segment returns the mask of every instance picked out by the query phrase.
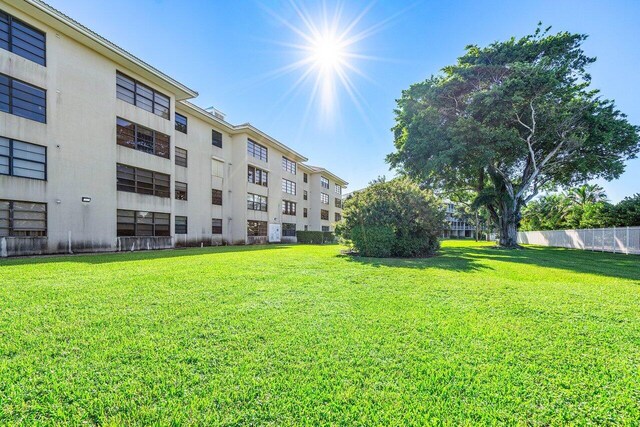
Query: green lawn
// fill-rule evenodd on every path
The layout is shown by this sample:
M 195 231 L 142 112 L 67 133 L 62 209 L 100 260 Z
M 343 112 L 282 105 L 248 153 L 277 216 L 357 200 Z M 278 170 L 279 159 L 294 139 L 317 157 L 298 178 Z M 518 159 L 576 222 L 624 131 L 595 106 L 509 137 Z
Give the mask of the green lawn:
M 640 257 L 534 247 L 514 252 L 495 250 L 482 243 L 447 241 L 439 257 L 422 260 L 357 259 L 339 255 L 339 246 L 280 246 L 212 248 L 118 254 L 0 260 L 0 424 L 101 424 L 348 425 L 609 424 L 637 424 L 640 419 Z

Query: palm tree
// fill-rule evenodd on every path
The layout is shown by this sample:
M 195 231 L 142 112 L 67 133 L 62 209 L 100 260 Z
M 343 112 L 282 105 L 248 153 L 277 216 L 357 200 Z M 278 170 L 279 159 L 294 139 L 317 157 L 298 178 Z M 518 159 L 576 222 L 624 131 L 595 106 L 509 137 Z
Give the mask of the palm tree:
M 601 202 L 603 202 L 607 200 L 606 194 L 603 188 L 596 184 L 585 184 L 583 185 L 569 190 L 568 195 L 569 197 L 575 205 L 583 207 L 586 205 Z

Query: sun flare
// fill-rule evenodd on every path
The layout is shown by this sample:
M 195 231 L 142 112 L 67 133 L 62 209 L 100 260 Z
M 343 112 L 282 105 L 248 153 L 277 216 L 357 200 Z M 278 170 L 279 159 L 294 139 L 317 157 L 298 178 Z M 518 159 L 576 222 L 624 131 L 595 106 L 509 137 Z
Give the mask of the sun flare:
M 293 13 L 285 17 L 269 8 L 265 8 L 278 22 L 292 31 L 293 38 L 289 41 L 276 43 L 288 48 L 288 54 L 295 58 L 292 62 L 266 75 L 266 79 L 276 78 L 292 73 L 299 73 L 298 77 L 277 102 L 284 102 L 300 94 L 301 90 L 306 87 L 309 91 L 305 117 L 310 116 L 312 109 L 317 109 L 319 114 L 314 114 L 325 124 L 332 124 L 339 110 L 339 104 L 343 97 L 350 99 L 362 116 L 368 120 L 366 113 L 367 103 L 356 86 L 356 78 L 362 78 L 373 84 L 377 84 L 360 69 L 361 61 L 386 59 L 363 54 L 361 43 L 386 27 L 401 13 L 390 16 L 367 27 L 362 28 L 365 18 L 373 6 L 373 2 L 348 17 L 346 2 L 337 0 L 331 12 L 325 0 L 321 2 L 298 0 L 289 0 L 288 3 Z M 318 7 L 311 13 L 306 7 Z
M 325 34 L 315 39 L 310 47 L 311 53 L 311 57 L 314 61 L 315 65 L 326 71 L 336 71 L 337 68 L 343 66 L 346 59 L 346 52 L 339 40 L 334 36 L 330 34 Z

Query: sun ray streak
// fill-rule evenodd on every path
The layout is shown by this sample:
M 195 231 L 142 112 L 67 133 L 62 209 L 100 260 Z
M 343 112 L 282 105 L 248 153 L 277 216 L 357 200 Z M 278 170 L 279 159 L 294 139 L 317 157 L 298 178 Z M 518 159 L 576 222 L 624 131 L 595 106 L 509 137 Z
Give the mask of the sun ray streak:
M 305 3 L 301 0 L 288 0 L 290 16 L 286 19 L 267 7 L 263 7 L 281 25 L 291 31 L 299 39 L 290 41 L 273 43 L 289 49 L 292 54 L 299 56 L 292 63 L 277 69 L 261 77 L 260 81 L 265 82 L 290 74 L 300 73 L 289 89 L 282 94 L 276 104 L 291 102 L 292 96 L 298 96 L 303 86 L 311 88 L 301 125 L 308 120 L 311 108 L 315 106 L 319 112 L 315 115 L 322 121 L 329 123 L 336 118 L 342 99 L 351 100 L 370 127 L 371 124 L 363 105 L 368 107 L 362 94 L 351 77 L 355 77 L 384 90 L 382 85 L 363 72 L 359 65 L 364 61 L 388 61 L 383 57 L 368 55 L 358 51 L 361 42 L 387 28 L 402 14 L 414 7 L 415 3 L 394 14 L 369 26 L 363 25 L 368 15 L 376 4 L 375 0 L 371 1 L 349 18 L 345 16 L 347 2 L 343 0 L 336 0 L 329 9 L 328 0 Z M 308 8 L 314 4 L 313 15 Z

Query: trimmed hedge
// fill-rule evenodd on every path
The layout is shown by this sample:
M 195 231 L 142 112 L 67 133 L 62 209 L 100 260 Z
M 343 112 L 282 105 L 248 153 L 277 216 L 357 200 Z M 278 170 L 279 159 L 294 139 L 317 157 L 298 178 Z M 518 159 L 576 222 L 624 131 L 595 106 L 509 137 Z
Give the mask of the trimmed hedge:
M 297 243 L 314 244 L 318 244 L 335 243 L 336 239 L 334 233 L 330 232 L 314 231 L 296 231 Z

